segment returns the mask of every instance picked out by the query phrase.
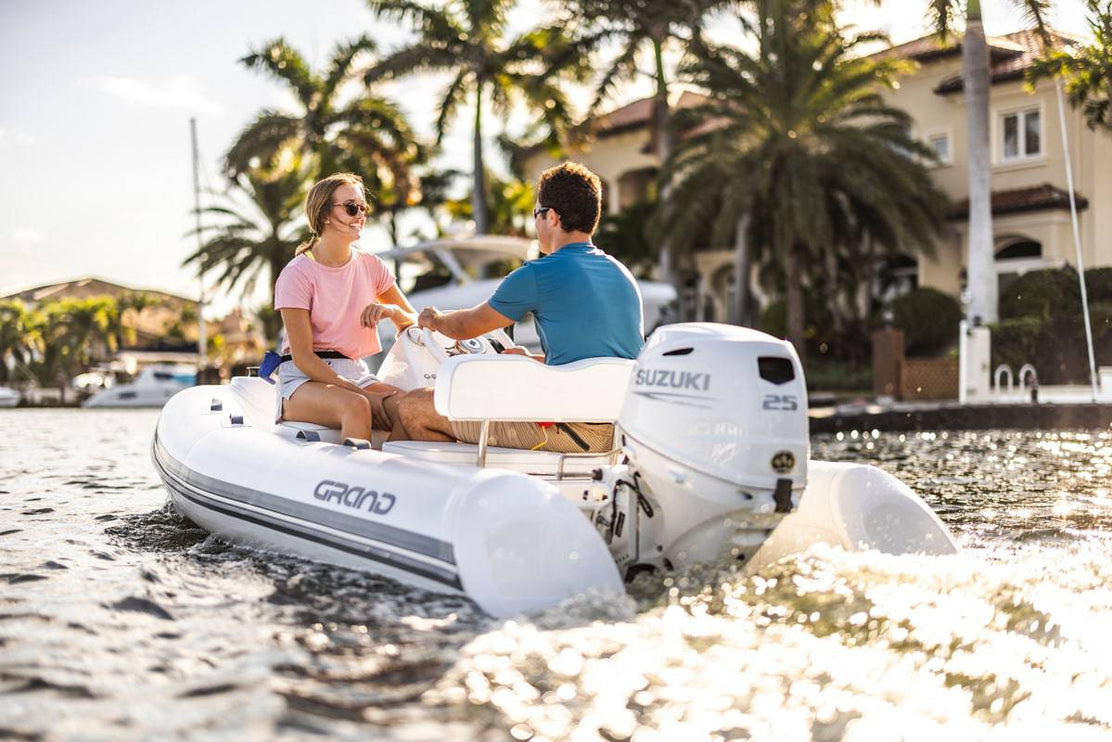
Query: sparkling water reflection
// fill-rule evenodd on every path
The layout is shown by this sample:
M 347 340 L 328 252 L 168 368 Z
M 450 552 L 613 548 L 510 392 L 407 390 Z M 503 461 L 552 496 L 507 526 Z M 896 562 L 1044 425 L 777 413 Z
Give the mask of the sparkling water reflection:
M 170 511 L 147 454 L 156 412 L 0 411 L 0 737 L 98 739 L 188 737 L 288 738 L 680 740 L 709 739 L 1026 739 L 1038 734 L 1080 739 L 1112 737 L 1112 646 L 1105 635 L 1112 622 L 1112 506 L 1109 434 L 1102 432 L 860 433 L 815 439 L 814 458 L 873 462 L 911 483 L 954 531 L 965 552 L 948 558 L 893 557 L 818 549 L 748 576 L 727 565 L 705 565 L 682 573 L 638 578 L 623 601 L 588 595 L 529 619 L 493 623 L 466 600 L 417 591 L 372 576 L 236 547 L 209 536 Z

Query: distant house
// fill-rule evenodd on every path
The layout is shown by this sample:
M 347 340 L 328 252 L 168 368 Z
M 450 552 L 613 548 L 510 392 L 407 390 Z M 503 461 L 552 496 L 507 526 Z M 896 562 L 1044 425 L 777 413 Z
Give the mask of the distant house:
M 635 203 L 646 198 L 655 198 L 655 183 L 661 164 L 652 147 L 651 134 L 652 98 L 643 98 L 586 122 L 587 142 L 569 151 L 566 158 L 581 162 L 601 177 L 603 188 L 604 214 L 616 214 Z M 536 148 L 527 155 L 524 166 L 527 178 L 535 180 L 542 171 L 560 163 L 542 148 Z M 693 107 L 706 101 L 705 97 L 689 91 L 683 91 L 673 107 L 679 109 Z
M 1069 208 L 1064 151 L 1055 85 L 1042 80 L 1033 93 L 1026 91 L 1024 80 L 1038 53 L 1038 39 L 1032 31 L 988 38 L 990 58 L 990 95 L 991 199 L 997 273 L 1002 287 L 1015 276 L 1029 270 L 1076 263 Z M 943 243 L 936 259 L 919 259 L 907 276 L 916 283 L 959 295 L 968 253 L 968 176 L 966 116 L 961 71 L 961 43 L 940 46 L 934 37 L 925 37 L 882 52 L 918 62 L 917 70 L 901 79 L 900 88 L 887 94 L 888 102 L 909 112 L 915 123 L 913 134 L 934 148 L 940 160 L 933 177 L 953 200 L 949 215 L 954 235 Z M 1081 114 L 1066 105 L 1064 118 L 1069 140 L 1084 267 L 1112 266 L 1112 132 L 1089 130 Z M 1052 40 L 1060 47 L 1078 42 L 1077 38 L 1053 31 Z
M 94 362 L 119 364 L 133 373 L 138 366 L 159 362 L 196 362 L 199 331 L 197 319 L 199 305 L 196 300 L 157 290 L 132 288 L 94 277 L 86 277 L 75 280 L 38 286 L 0 298 L 19 300 L 30 306 L 37 306 L 50 301 L 70 298 L 81 299 L 106 296 L 118 300 L 142 294 L 150 304 L 140 310 L 126 309 L 121 322 L 133 332 L 133 343 L 126 340 L 114 355 L 103 345 L 93 349 Z M 257 360 L 261 355 L 266 342 L 237 308 L 220 321 L 208 321 L 206 328 L 209 339 L 219 334 L 223 339 L 223 346 L 220 350 L 221 359 L 230 363 Z
M 1075 263 L 1061 128 L 1054 85 L 1043 80 L 1032 94 L 1025 89 L 1025 75 L 1038 54 L 1037 38 L 1029 31 L 988 38 L 991 65 L 990 120 L 992 209 L 997 272 L 1002 285 L 1027 270 Z M 898 291 L 922 285 L 960 296 L 967 259 L 968 179 L 966 110 L 961 79 L 961 42 L 940 45 L 935 36 L 926 36 L 877 53 L 915 61 L 915 70 L 899 79 L 899 89 L 884 92 L 889 104 L 906 111 L 913 120 L 912 134 L 935 149 L 941 162 L 932 170 L 935 181 L 951 198 L 949 218 L 952 229 L 939 245 L 935 258 L 895 258 L 882 267 L 896 282 Z M 660 164 L 650 146 L 651 99 L 642 99 L 588 122 L 595 138 L 584 148 L 567 153 L 568 158 L 580 161 L 603 177 L 609 213 L 615 213 L 647 193 Z M 1088 129 L 1081 114 L 1066 105 L 1065 124 L 1069 136 L 1084 267 L 1112 266 L 1112 132 Z M 732 268 L 730 249 L 708 249 L 695 254 L 697 296 L 690 301 L 697 319 L 724 319 Z M 533 152 L 525 161 L 526 176 L 533 178 L 556 162 L 545 152 Z M 679 107 L 696 104 L 701 97 L 687 91 L 676 101 Z M 1054 31 L 1051 36 L 1058 47 L 1074 43 L 1078 39 Z
M 197 339 L 196 316 L 199 304 L 194 300 L 157 290 L 135 289 L 94 277 L 86 278 L 34 287 L 3 298 L 16 299 L 33 306 L 60 299 L 83 299 L 105 296 L 118 300 L 130 295 L 144 295 L 152 304 L 139 312 L 128 310 L 122 319 L 125 325 L 134 331 L 134 343 L 127 344 L 128 349 L 158 350 L 174 352 L 195 352 Z M 107 360 L 100 354 L 99 360 Z M 186 321 L 182 321 L 184 312 Z M 104 348 L 101 353 L 108 353 Z

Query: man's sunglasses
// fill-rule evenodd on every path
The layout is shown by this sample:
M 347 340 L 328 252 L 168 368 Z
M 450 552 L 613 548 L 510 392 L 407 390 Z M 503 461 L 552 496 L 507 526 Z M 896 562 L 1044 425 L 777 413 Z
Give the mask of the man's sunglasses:
M 358 214 L 368 215 L 369 207 L 366 203 L 363 203 L 350 200 L 342 203 L 333 203 L 332 207 L 342 206 L 349 217 L 354 217 Z
M 538 218 L 541 215 L 552 209 L 552 207 L 534 207 L 533 213 L 534 219 Z

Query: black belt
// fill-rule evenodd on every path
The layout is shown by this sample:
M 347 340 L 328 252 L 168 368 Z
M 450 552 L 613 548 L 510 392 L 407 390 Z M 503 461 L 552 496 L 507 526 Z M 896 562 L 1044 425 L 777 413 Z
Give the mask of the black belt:
M 354 360 L 339 351 L 331 350 L 314 350 L 313 353 L 321 359 L 341 359 Z M 285 354 L 280 357 L 281 362 L 293 361 L 293 357 L 289 354 Z

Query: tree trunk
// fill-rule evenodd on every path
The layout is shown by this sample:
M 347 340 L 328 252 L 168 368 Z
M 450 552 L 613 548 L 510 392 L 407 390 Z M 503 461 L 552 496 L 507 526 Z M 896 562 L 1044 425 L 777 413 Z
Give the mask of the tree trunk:
M 389 235 L 391 240 L 392 246 L 397 247 L 399 243 L 398 236 L 398 215 L 397 211 L 390 211 L 388 215 L 388 222 L 387 226 Z
M 656 88 L 652 110 L 652 145 L 662 168 L 666 165 L 671 154 L 671 143 L 668 128 L 669 107 L 668 102 L 668 91 L 663 62 L 663 41 L 654 39 L 653 44 L 655 66 Z M 675 284 L 673 255 L 670 243 L 665 239 L 660 245 L 658 262 L 659 280 L 665 283 Z M 661 183 L 659 198 L 661 202 L 667 200 L 671 190 L 669 184 Z
M 804 309 L 802 285 L 802 273 L 799 256 L 799 248 L 794 246 L 788 250 L 787 259 L 786 284 L 786 319 L 788 338 L 795 347 L 801 360 L 805 358 L 804 323 Z
M 967 285 L 969 295 L 968 316 L 972 322 L 992 323 L 997 320 L 997 281 L 995 273 L 991 200 L 991 174 L 989 128 L 989 71 L 987 46 L 980 14 L 980 0 L 970 0 L 967 13 L 967 26 L 963 42 L 963 79 L 968 129 L 969 195 Z
M 481 78 L 476 84 L 473 154 L 473 165 L 474 171 L 473 180 L 472 208 L 476 234 L 487 234 L 489 229 L 489 221 L 485 190 L 485 174 L 483 160 L 482 129 L 482 114 L 483 84 Z
M 872 310 L 874 298 L 874 286 L 876 282 L 876 247 L 875 240 L 872 234 L 867 234 L 865 238 L 866 242 L 866 261 L 864 286 L 859 289 L 858 296 L 858 314 L 861 319 L 866 336 L 871 332 L 872 316 Z
M 734 251 L 734 271 L 735 285 L 734 304 L 731 308 L 731 314 L 730 321 L 738 325 L 749 326 L 753 324 L 748 314 L 749 290 L 749 261 L 747 241 L 747 232 L 750 220 L 748 211 L 739 218 L 736 228 Z

